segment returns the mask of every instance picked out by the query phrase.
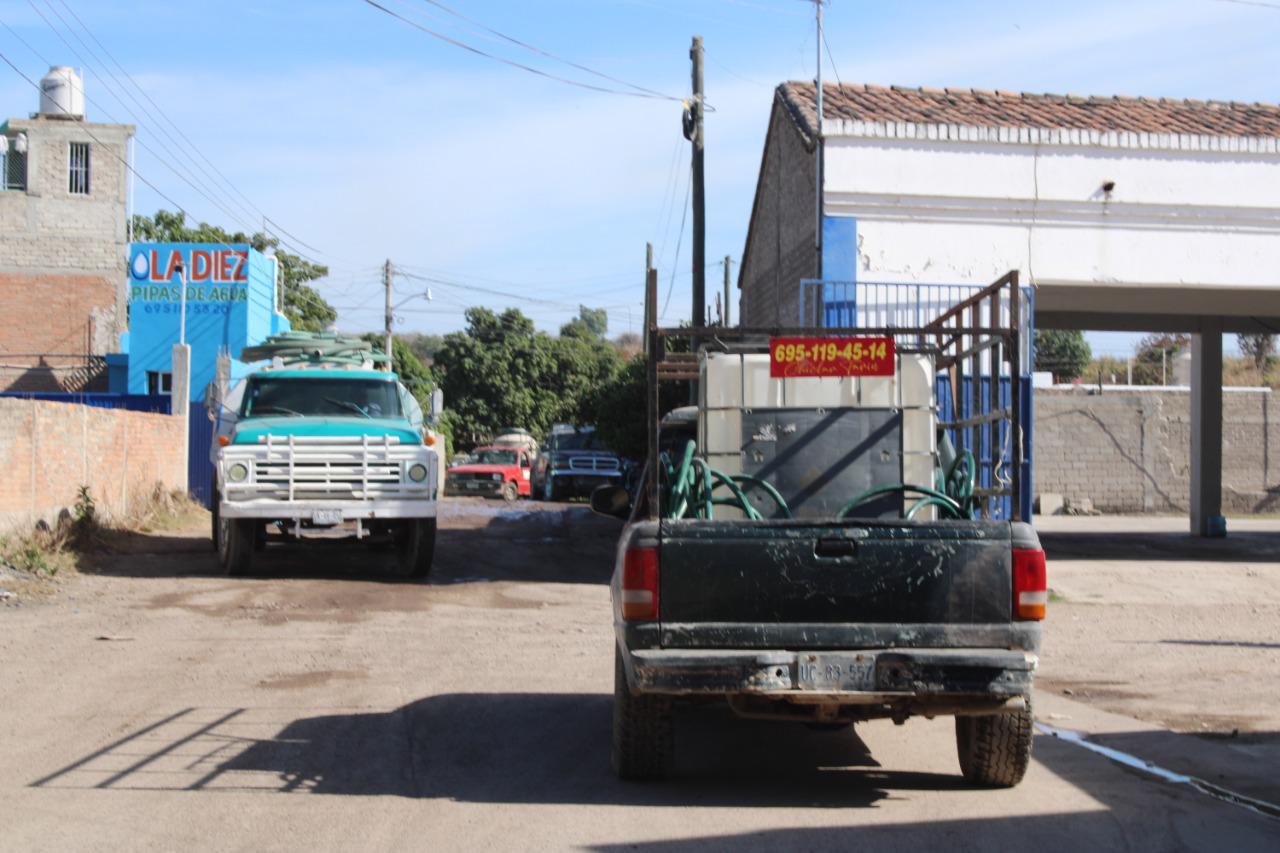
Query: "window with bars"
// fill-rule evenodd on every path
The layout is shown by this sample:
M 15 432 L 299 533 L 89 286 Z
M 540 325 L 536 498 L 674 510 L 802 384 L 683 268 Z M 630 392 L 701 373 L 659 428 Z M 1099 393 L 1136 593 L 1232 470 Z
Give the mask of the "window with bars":
M 70 142 L 69 147 L 69 193 L 74 194 L 88 195 L 90 191 L 90 144 L 85 142 Z
M 0 154 L 2 158 L 2 169 L 3 191 L 25 191 L 27 187 L 27 153 L 16 150 L 14 138 L 6 138 L 4 147 Z

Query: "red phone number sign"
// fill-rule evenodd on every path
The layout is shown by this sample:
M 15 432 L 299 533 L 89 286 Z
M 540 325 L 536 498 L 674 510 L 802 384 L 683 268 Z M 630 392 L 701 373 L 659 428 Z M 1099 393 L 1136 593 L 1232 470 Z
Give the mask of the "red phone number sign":
M 866 338 L 801 337 L 780 337 L 770 339 L 770 375 L 774 378 L 871 376 L 893 376 L 896 364 L 894 339 L 885 337 Z

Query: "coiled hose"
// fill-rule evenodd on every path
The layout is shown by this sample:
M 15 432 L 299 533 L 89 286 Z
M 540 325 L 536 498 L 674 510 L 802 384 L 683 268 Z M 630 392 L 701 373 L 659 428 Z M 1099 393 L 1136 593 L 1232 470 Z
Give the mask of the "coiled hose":
M 753 521 L 764 518 L 747 497 L 748 490 L 757 489 L 768 495 L 786 520 L 794 517 L 785 500 L 770 483 L 755 477 L 718 471 L 696 456 L 696 443 L 689 439 L 684 447 L 678 464 L 673 464 L 669 454 L 663 453 L 660 458 L 660 473 L 668 487 L 662 491 L 661 517 L 671 519 L 693 518 L 713 519 L 715 506 L 734 506 Z M 975 510 L 974 490 L 977 466 L 973 453 L 965 450 L 956 455 L 953 450 L 943 455 L 953 457 L 937 470 L 933 488 L 903 483 L 882 485 L 863 492 L 844 505 L 837 514 L 837 519 L 844 519 L 856 508 L 886 495 L 898 493 L 921 495 L 903 514 L 909 520 L 926 507 L 935 506 L 946 516 L 957 519 L 971 519 Z M 717 497 L 716 491 L 726 489 L 728 494 Z M 950 450 L 949 442 L 943 450 Z

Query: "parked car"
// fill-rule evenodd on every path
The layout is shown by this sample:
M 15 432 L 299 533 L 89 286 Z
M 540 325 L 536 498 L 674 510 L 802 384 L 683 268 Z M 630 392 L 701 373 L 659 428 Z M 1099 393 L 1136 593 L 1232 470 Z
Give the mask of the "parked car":
M 623 477 L 624 467 L 619 456 L 601 445 L 592 426 L 577 427 L 567 424 L 554 425 L 537 458 L 533 478 L 533 494 L 541 500 L 560 500 L 572 497 L 588 496 L 597 486 L 620 483 Z
M 509 502 L 515 501 L 518 497 L 530 497 L 530 479 L 532 464 L 532 454 L 527 450 L 517 447 L 492 445 L 478 448 L 473 452 L 474 461 L 447 469 L 446 492 L 453 496 L 467 494 L 500 497 Z

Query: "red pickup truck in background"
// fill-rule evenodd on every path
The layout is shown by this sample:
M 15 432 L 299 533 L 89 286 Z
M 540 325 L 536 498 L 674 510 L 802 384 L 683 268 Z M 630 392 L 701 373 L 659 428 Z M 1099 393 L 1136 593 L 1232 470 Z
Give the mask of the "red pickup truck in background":
M 500 497 L 509 502 L 514 501 L 519 497 L 529 497 L 531 493 L 530 482 L 532 467 L 532 455 L 528 450 L 509 446 L 484 446 L 473 451 L 474 461 L 447 469 L 446 492 L 450 495 L 481 495 L 491 497 Z

